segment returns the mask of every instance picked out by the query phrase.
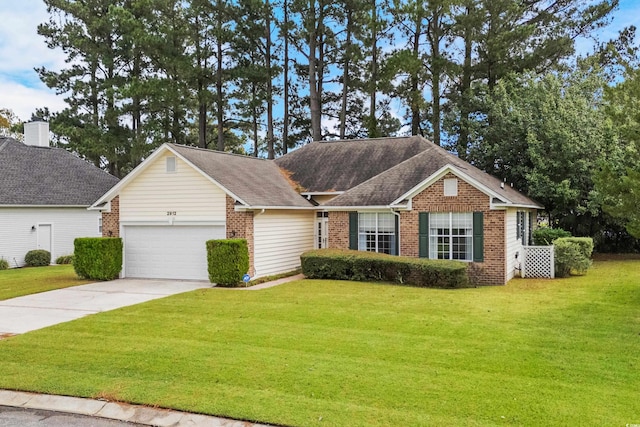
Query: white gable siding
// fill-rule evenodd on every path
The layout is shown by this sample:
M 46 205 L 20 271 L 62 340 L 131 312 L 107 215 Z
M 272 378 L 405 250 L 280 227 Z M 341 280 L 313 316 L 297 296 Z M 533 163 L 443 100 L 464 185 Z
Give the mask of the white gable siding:
M 166 222 L 171 218 L 176 221 L 224 221 L 226 213 L 225 194 L 221 189 L 182 160 L 176 158 L 176 172 L 166 172 L 166 158 L 174 155 L 168 153 L 159 157 L 120 191 L 120 222 Z M 176 213 L 168 216 L 168 212 Z
M 261 277 L 294 270 L 300 266 L 300 254 L 314 248 L 314 224 L 315 212 L 277 211 L 266 211 L 261 214 L 256 213 L 254 219 L 254 251 L 255 277 Z
M 12 267 L 24 265 L 24 256 L 28 251 L 37 249 L 37 230 L 32 232 L 32 226 L 38 226 L 38 224 L 52 224 L 52 263 L 59 256 L 72 254 L 74 249 L 73 241 L 77 237 L 100 237 L 101 235 L 98 231 L 98 220 L 100 213 L 96 211 L 89 211 L 85 208 L 0 208 L 0 258 L 6 259 Z

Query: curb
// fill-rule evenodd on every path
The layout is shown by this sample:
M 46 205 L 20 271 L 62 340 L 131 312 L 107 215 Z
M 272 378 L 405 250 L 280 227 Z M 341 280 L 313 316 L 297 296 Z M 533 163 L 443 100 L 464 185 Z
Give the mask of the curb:
M 200 427 L 270 427 L 269 425 L 229 419 L 166 409 L 162 409 L 124 403 L 64 396 L 41 394 L 4 390 L 0 390 L 0 406 L 45 410 L 57 412 L 89 416 L 121 421 L 144 425 L 163 427 L 185 426 Z

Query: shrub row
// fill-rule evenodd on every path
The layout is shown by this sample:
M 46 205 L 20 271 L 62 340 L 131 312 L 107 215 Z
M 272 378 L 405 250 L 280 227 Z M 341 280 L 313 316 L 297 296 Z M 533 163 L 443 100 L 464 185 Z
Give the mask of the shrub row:
M 94 280 L 112 280 L 117 278 L 122 268 L 122 251 L 123 247 L 121 238 L 76 238 L 74 241 L 74 254 L 73 263 L 74 269 L 77 275 L 82 278 Z
M 59 256 L 56 260 L 56 264 L 63 265 L 68 264 L 72 264 L 73 262 L 73 255 L 62 255 L 64 256 Z
M 591 257 L 594 248 L 593 239 L 589 237 L 563 237 L 553 241 L 555 257 L 555 275 L 558 277 L 566 277 L 572 274 L 585 274 L 592 264 Z
M 248 273 L 249 267 L 249 257 L 247 241 L 244 239 L 225 239 L 221 240 L 210 240 L 206 242 L 209 279 L 211 283 L 215 283 L 219 286 L 226 287 L 233 287 L 242 283 L 243 276 Z
M 302 272 L 309 278 L 320 279 L 367 281 L 382 281 L 415 286 L 445 288 L 456 288 L 471 287 L 467 271 L 467 263 L 456 261 L 432 260 L 387 255 L 378 253 L 349 250 L 327 249 L 320 249 L 306 252 L 301 255 Z

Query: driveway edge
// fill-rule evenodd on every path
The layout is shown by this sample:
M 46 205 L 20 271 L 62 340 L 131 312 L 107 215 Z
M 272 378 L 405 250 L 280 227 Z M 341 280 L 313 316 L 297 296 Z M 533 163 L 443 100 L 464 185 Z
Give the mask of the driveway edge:
M 0 406 L 45 410 L 58 412 L 97 417 L 145 425 L 165 427 L 181 426 L 208 427 L 270 427 L 265 424 L 260 424 L 217 417 L 138 405 L 124 403 L 74 397 L 4 390 L 0 389 Z

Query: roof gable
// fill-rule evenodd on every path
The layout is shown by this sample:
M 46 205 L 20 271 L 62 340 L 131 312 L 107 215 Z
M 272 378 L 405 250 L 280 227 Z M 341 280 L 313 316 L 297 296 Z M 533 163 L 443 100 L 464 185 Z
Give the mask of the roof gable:
M 110 188 L 118 182 L 117 178 L 63 149 L 57 148 L 28 146 L 14 139 L 0 137 L 0 205 L 29 206 L 89 206 Z
M 291 178 L 302 187 L 308 193 L 346 191 L 376 176 L 423 151 L 433 144 L 419 136 L 405 137 L 312 142 L 275 160 L 277 165 L 291 174 Z
M 508 205 L 535 207 L 542 208 L 539 204 L 510 187 L 505 187 L 500 180 L 484 172 L 434 144 L 430 144 L 427 149 L 390 169 L 368 180 L 326 203 L 326 206 L 389 206 L 400 204 L 403 200 L 412 198 L 448 172 L 453 173 L 489 196 L 496 198 Z
M 107 202 L 117 195 L 121 189 L 143 172 L 163 152 L 170 151 L 242 205 L 246 207 L 290 207 L 307 208 L 312 207 L 311 203 L 295 191 L 280 170 L 272 161 L 176 144 L 164 144 L 119 183 L 100 199 L 96 204 Z

